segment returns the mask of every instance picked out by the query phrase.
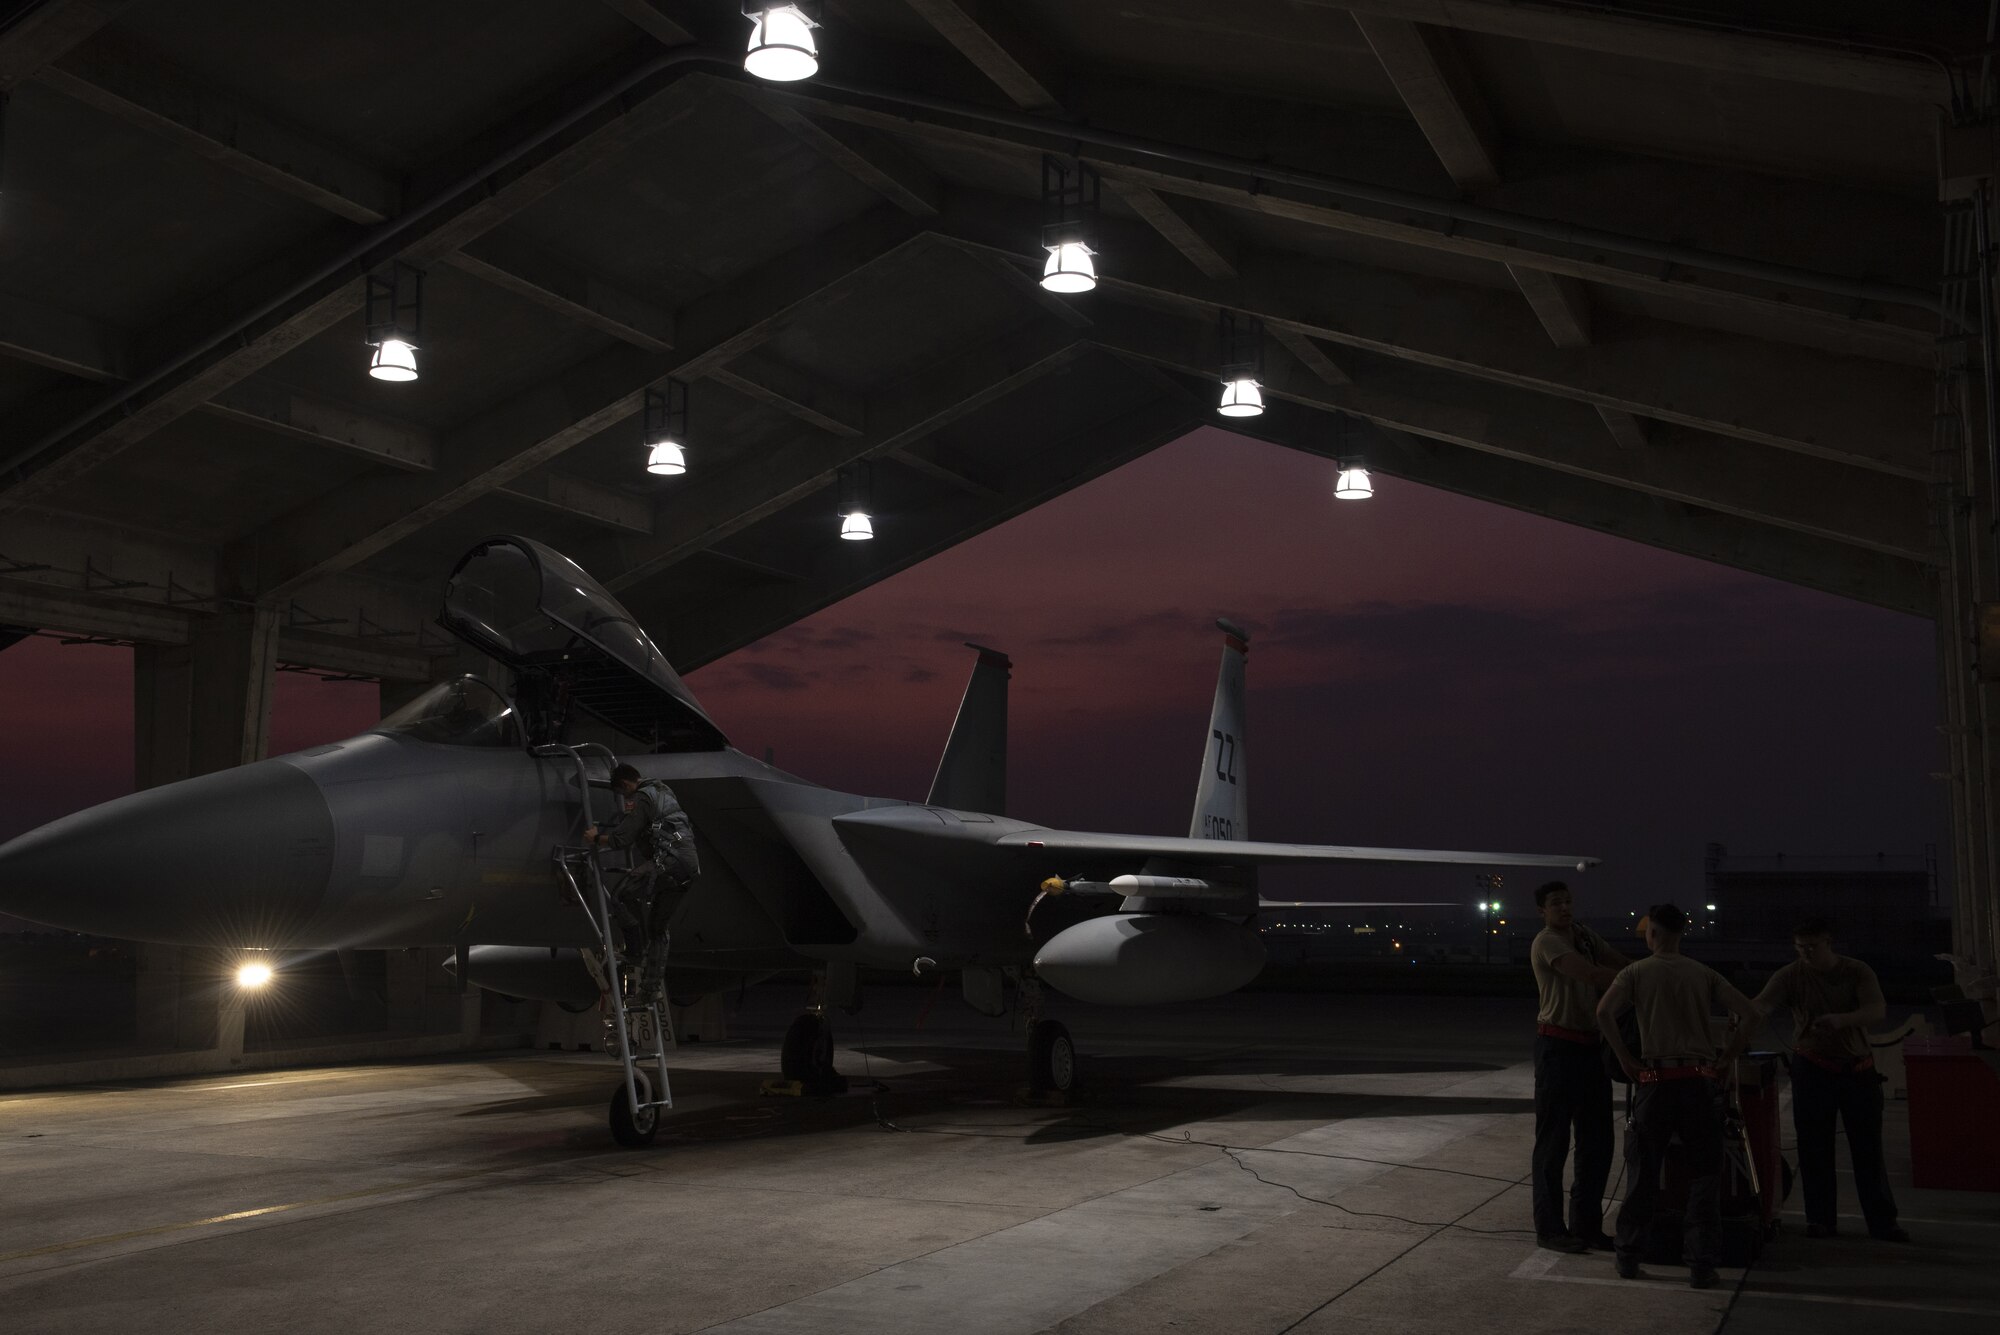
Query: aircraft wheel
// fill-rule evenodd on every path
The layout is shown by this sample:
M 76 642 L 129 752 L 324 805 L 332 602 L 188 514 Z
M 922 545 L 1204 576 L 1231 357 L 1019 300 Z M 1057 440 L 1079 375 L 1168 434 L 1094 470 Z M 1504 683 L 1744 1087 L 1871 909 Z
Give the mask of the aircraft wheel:
M 784 1079 L 810 1083 L 834 1075 L 833 1036 L 831 1025 L 819 1014 L 808 1012 L 797 1017 L 788 1028 L 781 1050 L 781 1073 Z
M 626 1148 L 644 1148 L 654 1143 L 659 1127 L 659 1110 L 655 1108 L 644 1108 L 634 1117 L 628 1100 L 626 1087 L 621 1080 L 614 1089 L 609 1108 L 609 1120 L 612 1133 L 617 1143 Z M 643 1080 L 640 1085 L 641 1098 L 650 1098 L 649 1086 Z
M 1035 1023 L 1030 1032 L 1028 1048 L 1030 1088 L 1038 1092 L 1068 1093 L 1075 1087 L 1077 1074 L 1074 1045 L 1066 1026 L 1057 1020 L 1045 1019 Z

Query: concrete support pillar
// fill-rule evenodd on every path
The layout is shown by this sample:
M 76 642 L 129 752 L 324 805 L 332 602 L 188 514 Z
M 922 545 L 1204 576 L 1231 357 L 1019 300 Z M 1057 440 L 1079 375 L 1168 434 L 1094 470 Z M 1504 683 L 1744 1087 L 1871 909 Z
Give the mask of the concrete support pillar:
M 194 624 L 189 647 L 192 663 L 193 687 L 190 711 L 190 769 L 198 775 L 260 760 L 268 753 L 271 704 L 275 674 L 279 621 L 276 608 L 260 607 L 226 612 Z
M 1993 402 L 2000 379 L 2000 334 L 1992 313 L 2000 308 L 2000 272 L 1993 263 L 1999 193 L 1990 161 L 1977 174 L 1945 179 L 1945 321 L 1973 334 L 1969 339 L 1950 327 L 1940 343 L 1935 422 L 1934 519 L 1941 557 L 1937 601 L 1941 709 L 1953 834 L 1954 905 L 1953 936 L 1958 982 L 1983 1004 L 1989 1026 L 2000 1017 L 1994 982 L 2000 971 L 2000 502 L 2000 405 Z
M 278 626 L 275 610 L 260 608 L 228 612 L 197 622 L 187 646 L 140 645 L 134 651 L 135 788 L 143 790 L 262 758 L 267 752 Z M 135 1035 L 140 1046 L 150 1048 L 204 1047 L 233 1041 L 235 1057 L 241 1059 L 242 1007 L 230 997 L 217 997 L 207 969 L 199 966 L 189 951 L 173 946 L 140 944 L 135 993 Z

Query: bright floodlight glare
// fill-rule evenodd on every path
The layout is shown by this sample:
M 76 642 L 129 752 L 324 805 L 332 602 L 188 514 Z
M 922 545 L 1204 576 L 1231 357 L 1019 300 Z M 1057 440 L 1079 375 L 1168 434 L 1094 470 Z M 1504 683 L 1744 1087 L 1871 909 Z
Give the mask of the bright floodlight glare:
M 1258 382 L 1248 377 L 1240 377 L 1225 382 L 1222 398 L 1218 410 L 1221 415 L 1232 417 L 1244 417 L 1260 415 L 1265 409 Z
M 383 340 L 376 348 L 369 367 L 369 375 L 380 380 L 404 382 L 417 380 L 418 376 L 414 346 L 399 338 L 391 337 Z
M 1366 499 L 1372 497 L 1372 487 L 1367 470 L 1359 467 L 1350 467 L 1341 469 L 1336 482 L 1334 493 L 1336 498 L 1346 500 Z
M 669 439 L 662 439 L 652 444 L 647 467 L 648 472 L 657 475 L 680 475 L 687 471 L 685 455 L 682 445 Z
M 873 535 L 871 517 L 866 513 L 855 509 L 842 517 L 840 536 L 843 540 L 859 541 L 872 539 Z
M 744 64 L 745 72 L 769 81 L 795 81 L 811 77 L 818 69 L 813 25 L 795 5 L 776 5 L 755 17 Z
M 1096 285 L 1090 249 L 1084 242 L 1072 241 L 1049 247 L 1049 256 L 1041 281 L 1043 288 L 1053 292 L 1069 294 L 1091 291 Z
M 240 987 L 247 989 L 256 989 L 264 987 L 272 980 L 273 971 L 270 965 L 260 962 L 250 962 L 240 966 L 237 972 L 237 981 Z

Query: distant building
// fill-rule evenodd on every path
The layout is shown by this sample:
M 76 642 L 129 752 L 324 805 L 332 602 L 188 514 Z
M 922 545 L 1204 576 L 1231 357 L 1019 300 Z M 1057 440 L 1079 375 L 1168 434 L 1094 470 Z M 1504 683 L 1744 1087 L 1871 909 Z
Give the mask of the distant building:
M 1753 966 L 1770 966 L 1788 959 L 1793 928 L 1800 918 L 1818 913 L 1834 920 L 1838 948 L 1883 968 L 1898 969 L 1924 964 L 1949 945 L 1949 920 L 1939 908 L 1936 848 L 1914 855 L 1807 856 L 1730 854 L 1721 844 L 1710 843 L 1705 856 L 1705 902 L 1691 911 L 1709 924 L 1703 955 L 1731 958 Z

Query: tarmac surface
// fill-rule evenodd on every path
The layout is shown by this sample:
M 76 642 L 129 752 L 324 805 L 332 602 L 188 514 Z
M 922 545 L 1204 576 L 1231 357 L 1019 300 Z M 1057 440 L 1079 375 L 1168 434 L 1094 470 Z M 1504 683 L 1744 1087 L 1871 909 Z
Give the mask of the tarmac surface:
M 1616 1279 L 1608 1256 L 1538 1251 L 1529 1224 L 1532 1004 L 1490 999 L 1254 993 L 1174 1010 L 1057 1009 L 1076 1036 L 1084 1090 L 1072 1107 L 1023 1100 L 1019 1032 L 968 1012 L 953 991 L 875 990 L 858 1017 L 835 1016 L 850 1094 L 825 1101 L 759 1097 L 803 989 L 770 984 L 731 1000 L 731 1040 L 677 1053 L 674 1109 L 654 1148 L 619 1150 L 604 1124 L 615 1068 L 600 1055 L 545 1052 L 108 1085 L 0 1096 L 0 1332 L 543 1331 L 909 1332 L 996 1335 L 1036 1332 L 1721 1332 L 1991 1332 L 2000 1309 L 2000 1197 L 1911 1188 L 1904 1107 L 1891 1103 L 1888 1157 L 1911 1245 L 1870 1242 L 1844 1193 L 1842 1238 L 1805 1240 L 1794 1196 L 1783 1230 L 1754 1267 L 1697 1292 L 1679 1268 L 1649 1266 L 1641 1281 Z

